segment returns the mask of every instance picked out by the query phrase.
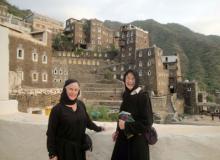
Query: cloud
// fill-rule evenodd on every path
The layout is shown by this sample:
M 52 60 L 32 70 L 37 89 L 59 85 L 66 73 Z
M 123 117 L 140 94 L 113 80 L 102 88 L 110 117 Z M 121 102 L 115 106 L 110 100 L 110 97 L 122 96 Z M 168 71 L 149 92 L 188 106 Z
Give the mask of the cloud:
M 220 10 L 216 7 L 220 6 L 220 0 L 213 0 L 209 1 L 205 0 L 183 0 L 185 1 L 177 0 L 112 0 L 70 0 L 8 0 L 12 4 L 14 4 L 23 9 L 30 9 L 34 11 L 48 16 L 63 21 L 63 22 L 70 17 L 78 19 L 85 18 L 96 18 L 102 20 L 109 20 L 120 21 L 126 23 L 136 20 L 154 19 L 161 23 L 178 23 L 186 26 L 197 32 L 200 32 L 206 34 L 216 34 L 220 35 L 220 29 L 219 25 L 220 21 Z

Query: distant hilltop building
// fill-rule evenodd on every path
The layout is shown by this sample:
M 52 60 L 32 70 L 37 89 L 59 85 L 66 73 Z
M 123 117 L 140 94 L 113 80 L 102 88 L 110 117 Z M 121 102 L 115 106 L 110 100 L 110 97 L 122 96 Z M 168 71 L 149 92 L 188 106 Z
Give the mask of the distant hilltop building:
M 32 27 L 32 31 L 39 31 L 48 30 L 53 31 L 51 32 L 55 34 L 63 32 L 64 26 L 63 28 L 63 23 L 59 21 L 43 15 L 41 15 L 37 13 L 33 13 L 28 16 L 24 18 L 25 22 L 26 22 L 30 23 Z
M 46 16 L 38 14 L 39 13 L 32 13 L 26 17 L 24 19 L 8 13 L 8 7 L 3 5 L 0 5 L 0 21 L 1 23 L 5 23 L 8 27 L 9 25 L 12 27 L 23 32 L 29 33 L 31 32 L 49 30 L 53 33 L 52 34 L 62 33 L 64 29 L 63 24 L 63 22 L 62 22 Z

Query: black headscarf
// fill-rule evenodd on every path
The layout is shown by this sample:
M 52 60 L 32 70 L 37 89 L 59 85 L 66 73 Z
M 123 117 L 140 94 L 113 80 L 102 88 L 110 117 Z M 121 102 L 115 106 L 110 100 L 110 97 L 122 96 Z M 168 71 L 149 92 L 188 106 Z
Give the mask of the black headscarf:
M 65 81 L 65 85 L 64 83 L 62 94 L 61 92 L 60 103 L 61 103 L 65 105 L 71 105 L 75 104 L 80 93 L 80 89 L 78 94 L 76 98 L 77 99 L 71 100 L 70 100 L 66 92 L 66 86 L 72 83 L 78 83 L 79 86 L 79 82 L 77 80 L 73 79 L 69 79 Z
M 123 95 L 123 100 L 128 94 L 129 96 L 131 92 L 139 87 L 139 78 L 138 73 L 134 70 L 130 69 L 126 71 L 124 75 L 123 79 L 125 86 L 125 91 Z M 134 86 L 131 90 L 127 88 L 127 87 L 125 83 L 126 77 L 129 73 L 133 74 L 135 79 L 135 85 Z

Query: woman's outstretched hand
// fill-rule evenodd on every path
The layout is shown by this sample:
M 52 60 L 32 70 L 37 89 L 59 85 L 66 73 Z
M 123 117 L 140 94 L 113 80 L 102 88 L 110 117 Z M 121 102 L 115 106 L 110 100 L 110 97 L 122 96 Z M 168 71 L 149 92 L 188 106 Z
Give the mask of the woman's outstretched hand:
M 118 136 L 118 131 L 116 131 L 112 134 L 112 138 L 113 142 L 115 142 Z

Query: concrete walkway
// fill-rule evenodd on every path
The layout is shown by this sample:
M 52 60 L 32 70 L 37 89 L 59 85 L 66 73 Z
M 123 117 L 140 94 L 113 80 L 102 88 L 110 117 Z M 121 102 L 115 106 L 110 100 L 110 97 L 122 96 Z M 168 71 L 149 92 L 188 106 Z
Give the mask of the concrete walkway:
M 157 144 L 150 147 L 151 155 L 151 160 L 208 160 L 218 160 L 220 156 L 220 126 L 203 126 L 181 125 L 155 125 L 159 135 L 159 140 Z M 48 118 L 40 115 L 32 115 L 18 112 L 13 114 L 0 115 L 0 160 L 48 160 L 46 146 L 46 131 Z M 96 133 L 92 131 L 88 131 L 92 138 L 94 143 L 94 148 L 93 152 L 88 152 L 87 154 L 88 160 L 110 160 L 111 155 L 114 144 L 111 139 L 111 134 L 115 129 L 116 123 L 102 122 L 96 122 L 100 125 L 106 126 L 106 132 Z

